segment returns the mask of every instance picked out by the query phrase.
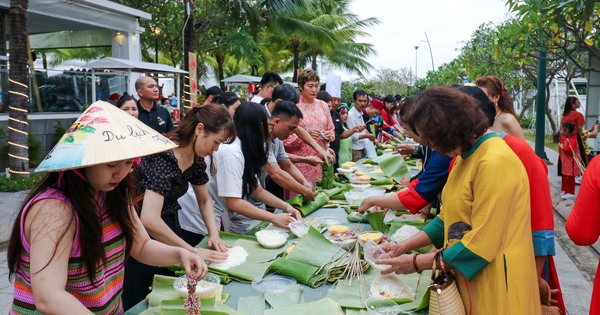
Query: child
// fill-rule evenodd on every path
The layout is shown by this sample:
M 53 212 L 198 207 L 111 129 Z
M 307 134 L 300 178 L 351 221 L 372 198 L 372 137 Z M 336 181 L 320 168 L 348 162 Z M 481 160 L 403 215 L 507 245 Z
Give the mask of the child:
M 122 314 L 121 294 L 125 259 L 130 256 L 150 265 L 167 265 L 182 263 L 189 277 L 196 279 L 203 277 L 207 269 L 203 258 L 183 248 L 166 245 L 150 239 L 131 204 L 130 171 L 133 158 L 153 154 L 177 147 L 173 143 L 125 112 L 106 102 L 98 102 L 91 105 L 72 126 L 36 170 L 49 172 L 27 197 L 13 226 L 7 256 L 10 275 L 14 280 L 14 298 L 9 314 Z
M 575 132 L 575 127 L 573 123 L 569 122 L 564 122 L 561 126 L 561 132 L 562 140 L 559 144 L 559 152 L 562 163 L 562 185 L 561 189 L 562 191 L 561 198 L 566 199 L 575 199 L 575 177 L 582 174 L 577 161 L 581 161 L 578 144 Z

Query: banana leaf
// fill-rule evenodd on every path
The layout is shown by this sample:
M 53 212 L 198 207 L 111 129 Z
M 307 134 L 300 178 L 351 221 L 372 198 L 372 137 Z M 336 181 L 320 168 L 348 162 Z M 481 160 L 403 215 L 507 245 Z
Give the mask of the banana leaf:
M 255 280 L 262 278 L 269 266 L 271 262 L 285 250 L 285 247 L 274 249 L 267 249 L 258 244 L 258 243 L 254 237 L 223 232 L 220 232 L 221 239 L 231 246 L 241 246 L 245 248 L 249 255 L 244 263 L 239 266 L 226 270 L 222 270 L 209 266 L 209 271 L 213 272 L 219 275 L 227 275 L 233 280 L 245 283 L 249 283 Z M 209 238 L 205 238 L 197 247 L 207 248 L 206 247 Z
M 284 292 L 272 293 L 265 293 L 264 295 L 265 299 L 269 304 L 273 308 L 278 308 L 297 304 L 303 302 L 301 294 L 302 292 L 301 287 L 297 285 Z
M 328 197 L 342 193 L 343 189 L 340 187 L 334 187 L 336 188 L 326 189 L 322 189 L 321 191 L 325 193 Z
M 316 301 L 304 303 L 278 308 L 267 310 L 263 313 L 266 315 L 288 315 L 292 314 L 299 315 L 312 315 L 316 314 L 339 315 L 345 315 L 341 308 L 339 304 L 335 301 L 327 298 Z
M 262 296 L 250 296 L 246 297 L 239 297 L 238 303 L 237 310 L 243 313 L 250 315 L 262 315 L 265 309 L 265 298 Z
M 345 201 L 346 199 L 343 193 L 341 193 L 330 197 L 330 200 L 343 200 Z
M 407 158 L 406 160 L 405 158 L 405 163 L 408 165 L 412 166 L 416 166 L 417 160 L 418 159 Z
M 348 252 L 333 244 L 327 239 L 315 228 L 311 227 L 306 235 L 299 239 L 295 246 L 285 257 L 281 257 L 275 260 L 270 266 L 269 271 L 270 272 L 294 278 L 299 282 L 313 288 L 324 284 L 327 282 L 333 282 L 339 279 L 345 268 L 350 257 Z M 362 264 L 365 271 L 368 267 L 368 263 Z M 315 255 L 315 253 L 323 253 L 320 255 Z
M 379 163 L 377 162 L 373 159 L 366 159 L 362 161 L 361 160 L 361 164 L 367 164 L 374 165 Z
M 148 304 L 150 308 L 159 307 L 160 309 L 169 308 L 183 308 L 184 299 L 180 297 L 176 290 L 174 289 L 173 284 L 177 278 L 168 276 L 158 275 L 154 275 L 152 290 L 148 297 Z M 208 309 L 212 309 L 214 305 L 219 304 L 215 301 L 215 297 L 210 299 L 202 299 L 202 305 Z M 222 294 L 218 296 L 220 301 L 226 301 L 230 294 Z M 221 287 L 218 292 L 222 292 L 222 285 Z
M 303 203 L 303 199 L 301 195 L 297 195 L 289 199 L 288 203 L 298 210 L 305 216 L 310 214 L 318 209 L 324 205 L 329 201 L 329 197 L 326 192 L 320 190 L 315 196 L 314 200 L 305 204 Z
M 260 231 L 268 227 L 270 223 L 271 222 L 266 221 L 262 221 L 260 222 L 249 229 L 244 233 L 244 235 L 251 236 L 255 236 L 256 232 Z
M 382 211 L 375 211 L 373 212 L 365 213 L 365 218 L 374 230 L 379 231 L 385 234 L 389 231 L 389 226 L 386 224 L 384 222 L 385 213 Z
M 374 159 L 379 165 L 384 174 L 390 177 L 399 184 L 402 178 L 411 178 L 407 165 L 401 155 L 397 154 L 385 154 Z
M 391 184 L 387 184 L 389 185 L 371 185 L 371 188 L 379 188 L 383 189 L 387 191 L 389 191 L 393 190 L 395 185 Z
M 349 222 L 358 223 L 368 223 L 367 219 L 365 215 L 366 214 L 362 214 L 357 211 L 353 211 L 351 209 L 348 215 L 347 214 L 347 219 Z M 344 206 L 344 208 L 348 207 L 349 210 L 349 208 L 348 206 Z
M 431 277 L 431 270 L 426 270 L 420 275 L 415 273 L 409 274 L 398 275 L 406 284 L 416 289 L 416 294 L 414 298 L 400 299 L 394 299 L 395 302 L 399 304 L 400 309 L 405 312 L 415 312 L 427 308 L 429 304 L 429 280 Z M 360 284 L 355 279 L 350 282 L 346 280 L 342 280 L 334 287 L 330 288 L 326 296 L 335 300 L 346 310 L 346 314 L 360 314 L 359 309 L 364 309 L 362 302 Z M 369 284 L 373 279 L 379 275 L 379 272 L 373 269 L 369 269 L 365 274 L 365 278 Z

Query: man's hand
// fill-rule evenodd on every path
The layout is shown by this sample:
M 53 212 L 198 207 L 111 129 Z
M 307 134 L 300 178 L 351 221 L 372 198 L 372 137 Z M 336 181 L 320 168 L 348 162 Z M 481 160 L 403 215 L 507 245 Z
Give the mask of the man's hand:
M 321 158 L 314 156 L 307 156 L 309 157 L 305 157 L 305 163 L 307 163 L 313 166 L 319 165 L 324 163 L 323 162 L 321 159 Z

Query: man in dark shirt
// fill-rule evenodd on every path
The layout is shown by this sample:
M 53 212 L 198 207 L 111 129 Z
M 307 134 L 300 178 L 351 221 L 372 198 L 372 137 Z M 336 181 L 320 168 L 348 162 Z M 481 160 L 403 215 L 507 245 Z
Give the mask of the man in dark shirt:
M 173 123 L 168 110 L 158 105 L 156 101 L 159 99 L 159 91 L 157 83 L 153 78 L 146 76 L 142 76 L 136 80 L 135 87 L 139 97 L 138 105 L 139 115 L 139 120 L 156 131 L 163 134 L 168 132 L 173 129 Z

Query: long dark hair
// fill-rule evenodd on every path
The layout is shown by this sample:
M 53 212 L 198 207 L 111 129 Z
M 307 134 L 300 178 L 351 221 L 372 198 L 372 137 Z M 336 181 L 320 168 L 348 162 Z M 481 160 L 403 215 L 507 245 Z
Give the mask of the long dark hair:
M 574 109 L 573 105 L 574 106 L 578 100 L 578 98 L 573 96 L 569 96 L 565 101 L 563 113 L 562 115 L 564 116 L 568 114 Z
M 79 240 L 81 251 L 81 258 L 88 271 L 89 280 L 95 285 L 97 264 L 105 264 L 105 252 L 101 241 L 102 233 L 101 215 L 98 209 L 98 205 L 94 198 L 92 187 L 72 171 L 64 171 L 62 178 L 62 184 L 58 187 L 59 172 L 48 173 L 31 191 L 23 203 L 14 223 L 8 247 L 7 257 L 9 269 L 9 277 L 12 278 L 17 271 L 21 262 L 20 255 L 23 245 L 21 241 L 21 218 L 26 204 L 36 196 L 51 188 L 57 189 L 71 202 L 73 209 L 71 216 L 73 221 L 76 212 L 79 223 Z M 133 243 L 133 236 L 135 232 L 135 227 L 131 211 L 131 197 L 132 185 L 131 176 L 129 175 L 113 190 L 106 193 L 105 206 L 109 212 L 118 222 L 125 238 L 126 246 L 126 258 L 128 257 Z M 49 264 L 56 254 L 56 247 L 52 257 L 41 270 Z M 61 235 L 62 239 L 68 230 L 68 225 Z M 85 168 L 79 170 L 85 175 Z M 43 211 L 52 211 L 51 207 Z
M 269 133 L 269 129 L 266 111 L 263 106 L 252 102 L 243 102 L 234 115 L 234 120 L 237 131 L 237 135 L 241 142 L 241 146 L 245 161 L 244 165 L 242 197 L 251 195 L 253 191 L 257 188 L 257 179 L 261 172 L 262 167 L 266 164 L 269 150 L 269 141 L 267 141 Z
M 476 80 L 476 85 L 479 87 L 484 87 L 488 92 L 491 96 L 500 96 L 497 104 L 502 112 L 509 113 L 514 116 L 518 121 L 518 117 L 514 109 L 513 102 L 508 94 L 503 81 L 497 77 L 493 76 L 484 76 Z

